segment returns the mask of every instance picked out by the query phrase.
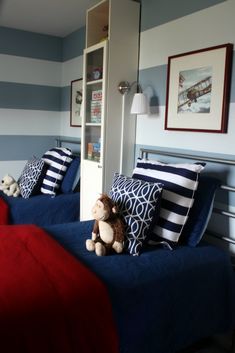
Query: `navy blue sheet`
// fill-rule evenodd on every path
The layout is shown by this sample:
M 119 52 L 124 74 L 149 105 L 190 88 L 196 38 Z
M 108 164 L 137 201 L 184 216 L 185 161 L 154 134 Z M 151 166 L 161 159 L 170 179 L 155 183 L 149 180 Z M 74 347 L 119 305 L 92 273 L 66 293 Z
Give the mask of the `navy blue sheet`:
M 55 224 L 59 224 L 77 221 L 79 220 L 80 206 L 80 193 L 73 193 L 61 194 L 54 197 L 50 195 L 38 195 L 25 199 L 21 197 L 10 197 L 1 192 L 0 191 L 0 196 L 6 201 L 9 207 L 10 213 L 10 224 L 35 224 L 39 226 L 43 226 Z
M 120 340 L 120 353 L 173 353 L 200 339 L 214 334 L 223 333 L 235 326 L 235 277 L 230 262 L 229 256 L 222 250 L 214 246 L 204 243 L 194 248 L 186 246 L 180 246 L 172 251 L 159 248 L 145 250 L 139 257 L 133 257 L 125 254 L 102 257 L 98 257 L 93 253 L 89 253 L 85 248 L 85 240 L 91 236 L 93 221 L 43 227 L 46 231 L 68 250 L 84 263 L 104 281 L 109 291 Z

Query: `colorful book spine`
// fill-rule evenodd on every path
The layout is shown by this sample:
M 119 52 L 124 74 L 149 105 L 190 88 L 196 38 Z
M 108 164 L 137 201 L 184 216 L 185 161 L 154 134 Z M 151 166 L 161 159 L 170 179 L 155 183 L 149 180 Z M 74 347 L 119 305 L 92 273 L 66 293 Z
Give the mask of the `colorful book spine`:
M 101 123 L 102 104 L 102 90 L 96 90 L 92 92 L 91 109 L 91 123 Z

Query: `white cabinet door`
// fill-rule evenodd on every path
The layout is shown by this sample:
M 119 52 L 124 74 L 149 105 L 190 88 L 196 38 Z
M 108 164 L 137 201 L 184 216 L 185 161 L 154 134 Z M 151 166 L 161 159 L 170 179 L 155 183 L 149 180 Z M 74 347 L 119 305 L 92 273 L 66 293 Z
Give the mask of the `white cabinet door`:
M 83 160 L 81 168 L 82 173 L 81 174 L 81 199 L 80 220 L 88 220 L 92 218 L 91 210 L 97 199 L 102 192 L 103 187 L 102 184 L 102 169 L 101 165 L 95 162 L 87 160 Z

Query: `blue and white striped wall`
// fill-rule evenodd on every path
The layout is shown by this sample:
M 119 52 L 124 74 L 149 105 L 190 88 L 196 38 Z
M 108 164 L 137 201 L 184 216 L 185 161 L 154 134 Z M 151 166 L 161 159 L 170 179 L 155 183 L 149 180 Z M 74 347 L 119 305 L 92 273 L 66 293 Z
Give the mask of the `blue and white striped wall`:
M 150 100 L 150 115 L 137 116 L 136 150 L 138 156 L 138 151 L 141 146 L 171 150 L 181 152 L 190 152 L 207 156 L 220 156 L 235 159 L 235 59 L 233 60 L 231 90 L 228 123 L 228 130 L 227 134 L 174 131 L 164 130 L 167 71 L 167 64 L 169 56 L 227 43 L 235 43 L 235 23 L 234 19 L 235 5 L 235 0 L 202 0 L 185 2 L 184 0 L 173 1 L 169 0 L 142 0 L 140 48 L 139 79 L 142 87 Z M 226 174 L 226 181 L 235 186 L 235 170 L 228 170 Z M 228 198 L 228 209 L 235 212 L 235 195 L 230 194 Z M 235 239 L 235 222 L 231 220 L 229 225 L 225 228 Z
M 164 147 L 181 148 L 185 149 L 230 154 L 234 154 L 233 142 L 235 138 L 235 60 L 233 61 L 232 84 L 229 112 L 228 134 L 185 132 L 164 130 L 166 90 L 167 68 L 168 57 L 177 54 L 184 53 L 190 51 L 222 44 L 235 42 L 235 23 L 234 19 L 235 7 L 235 0 L 222 1 L 214 0 L 207 0 L 187 2 L 187 9 L 185 9 L 185 1 L 179 0 L 177 2 L 167 1 L 156 1 L 142 0 L 142 23 L 141 27 L 139 77 L 141 83 L 143 88 L 149 97 L 154 96 L 157 107 L 154 113 L 147 116 L 138 117 L 136 144 L 156 145 Z M 214 5 L 209 7 L 204 8 L 207 4 Z M 155 19 L 156 21 L 154 26 L 154 14 L 157 14 Z M 172 14 L 176 14 L 178 18 L 172 17 Z M 193 7 L 197 5 L 196 12 Z M 198 8 L 199 3 L 202 9 Z M 191 7 L 192 12 L 188 13 Z M 160 20 L 164 19 L 164 24 Z M 165 6 L 161 6 L 164 2 Z
M 85 39 L 85 29 L 82 28 L 64 38 L 55 37 L 7 28 L 0 27 L 0 149 L 0 177 L 9 172 L 17 179 L 26 161 L 34 155 L 39 157 L 48 149 L 55 145 L 55 138 L 59 136 L 75 138 L 80 138 L 80 128 L 70 127 L 70 81 L 82 77 L 82 56 Z

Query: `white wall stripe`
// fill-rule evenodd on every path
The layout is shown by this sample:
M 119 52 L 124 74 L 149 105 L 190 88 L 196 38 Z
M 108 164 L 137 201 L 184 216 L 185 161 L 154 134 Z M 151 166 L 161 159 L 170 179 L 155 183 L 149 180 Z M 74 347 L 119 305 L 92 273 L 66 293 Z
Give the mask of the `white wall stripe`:
M 234 142 L 235 120 L 235 103 L 230 103 L 229 116 L 228 133 L 224 134 L 195 132 L 175 131 L 164 130 L 165 114 L 165 106 L 159 106 L 159 113 L 155 115 L 139 115 L 137 118 L 137 123 L 136 144 L 142 145 L 159 146 L 169 148 L 178 148 L 188 150 L 206 151 L 216 153 L 226 154 L 234 156 Z
M 65 137 L 76 138 L 81 138 L 81 128 L 79 127 L 71 127 L 70 124 L 70 112 L 68 111 L 64 112 L 61 112 L 61 118 L 60 131 L 60 135 Z
M 62 87 L 70 85 L 71 81 L 77 79 L 82 78 L 83 72 L 82 74 L 83 66 L 83 56 L 79 56 L 75 58 L 74 58 L 63 63 L 62 64 L 62 72 L 61 85 Z
M 20 176 L 27 161 L 28 160 L 17 161 L 13 161 L 13 160 L 11 161 L 0 161 L 0 178 L 4 177 L 4 175 L 9 174 L 13 176 L 17 181 L 19 177 Z
M 0 54 L 0 70 L 1 74 L 0 81 L 9 82 L 14 82 L 18 83 L 31 84 L 61 87 L 61 75 L 62 63 L 44 60 L 15 56 Z
M 60 112 L 46 111 L 29 110 L 7 109 L 0 109 L 0 127 L 1 125 L 0 134 L 3 135 L 43 135 L 47 136 L 54 135 L 60 135 L 61 114 Z
M 235 43 L 235 23 L 234 19 L 235 7 L 235 0 L 228 0 L 222 3 L 181 18 L 142 32 L 140 38 L 140 70 L 151 67 L 167 64 L 168 56 L 170 56 L 198 49 L 226 43 Z

